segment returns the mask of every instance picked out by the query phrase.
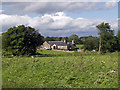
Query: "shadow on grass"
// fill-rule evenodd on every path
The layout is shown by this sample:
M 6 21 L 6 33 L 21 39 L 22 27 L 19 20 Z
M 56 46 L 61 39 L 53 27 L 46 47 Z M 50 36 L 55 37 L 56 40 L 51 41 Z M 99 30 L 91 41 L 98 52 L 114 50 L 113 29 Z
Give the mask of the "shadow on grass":
M 4 57 L 10 58 L 17 57 L 15 58 L 20 57 L 32 57 L 30 56 L 39 57 L 59 57 L 68 56 L 72 56 L 72 54 L 67 55 L 69 54 L 47 54 L 35 53 L 37 54 L 25 55 L 14 56 L 11 54 L 3 56 Z
M 44 54 L 38 53 L 33 56 L 40 57 L 57 57 L 70 56 L 74 54 L 69 53 L 71 54 Z
M 98 54 L 92 54 L 94 53 L 90 54 L 92 53 L 83 53 L 85 54 L 81 53 L 83 54 L 79 53 L 71 53 L 59 54 L 45 54 L 37 53 L 33 56 L 38 57 L 62 57 L 75 56 L 88 56 L 93 55 L 93 56 Z
M 56 54 L 50 53 L 52 54 L 47 54 L 35 53 L 36 54 L 26 55 L 14 56 L 10 54 L 3 57 L 11 58 L 16 57 L 16 58 L 19 57 L 32 57 L 30 56 L 39 57 L 63 57 L 76 56 L 88 56 L 93 55 L 93 56 L 98 54 L 85 53 L 68 53 L 60 54 Z

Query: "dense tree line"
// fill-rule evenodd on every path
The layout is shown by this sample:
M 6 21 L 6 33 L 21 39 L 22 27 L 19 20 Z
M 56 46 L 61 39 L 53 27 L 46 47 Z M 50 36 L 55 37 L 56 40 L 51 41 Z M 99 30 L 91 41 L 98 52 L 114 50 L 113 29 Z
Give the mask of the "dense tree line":
M 2 33 L 2 47 L 3 51 L 8 52 L 10 51 L 13 55 L 23 55 L 28 54 L 26 55 L 35 54 L 36 52 L 36 47 L 41 45 L 44 41 L 62 41 L 66 40 L 66 42 L 72 42 L 73 39 L 76 45 L 77 44 L 82 44 L 84 45 L 83 49 L 91 51 L 91 50 L 95 50 L 101 52 L 109 52 L 120 51 L 120 31 L 118 31 L 117 35 L 114 35 L 114 30 L 111 30 L 109 23 L 104 23 L 104 22 L 96 26 L 97 30 L 98 28 L 98 33 L 99 37 L 88 36 L 84 37 L 79 37 L 78 35 L 74 34 L 68 37 L 48 37 L 50 36 L 45 37 L 41 36 L 41 35 L 38 31 L 33 28 L 29 26 L 25 27 L 26 26 L 22 25 L 15 27 L 9 28 L 7 32 Z
M 44 41 L 62 41 L 66 40 L 66 42 L 72 42 L 73 39 L 75 43 L 78 44 L 83 44 L 83 43 L 79 37 L 77 36 L 79 35 L 74 34 L 68 37 L 48 37 L 50 36 L 44 37 Z
M 50 41 L 61 41 L 61 40 L 63 41 L 64 39 L 69 42 L 71 42 L 73 39 L 75 42 L 75 44 L 84 44 L 84 47 L 82 47 L 86 50 L 95 50 L 103 53 L 107 52 L 111 52 L 118 51 L 120 50 L 120 32 L 119 30 L 116 36 L 114 34 L 114 30 L 111 30 L 111 28 L 109 24 L 110 23 L 104 23 L 104 22 L 96 26 L 97 30 L 98 28 L 98 33 L 99 37 L 88 36 L 84 37 L 80 37 L 75 34 L 72 35 L 68 37 L 47 37 L 43 40 Z

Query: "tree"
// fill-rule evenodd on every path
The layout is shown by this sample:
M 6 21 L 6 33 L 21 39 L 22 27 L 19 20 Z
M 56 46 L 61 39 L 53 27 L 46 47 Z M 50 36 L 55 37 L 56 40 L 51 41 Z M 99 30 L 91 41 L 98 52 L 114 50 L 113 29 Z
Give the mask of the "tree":
M 25 55 L 35 54 L 36 52 L 36 47 L 41 44 L 42 44 L 43 40 L 43 36 L 40 35 L 38 31 L 37 31 L 33 28 L 29 26 L 27 27 L 23 26 L 25 25 L 19 25 L 21 26 L 10 28 L 9 28 L 7 32 L 2 35 L 3 38 L 4 36 L 2 44 L 5 50 L 8 51 L 12 52 L 13 55 L 23 55 L 27 54 Z
M 118 32 L 115 38 L 117 44 L 115 44 L 115 46 L 119 52 L 120 50 L 120 30 L 118 30 Z
M 3 32 L 5 33 L 2 33 L 2 38 L 1 36 L 2 40 L 2 49 L 6 50 L 9 45 L 10 41 L 8 37 L 7 32 Z
M 47 36 L 45 39 L 45 41 L 55 41 L 55 39 L 56 38 L 52 37 Z
M 69 41 L 71 42 L 73 39 L 76 44 L 80 43 L 79 42 L 79 38 L 76 34 L 72 34 L 74 35 L 69 36 Z
M 86 39 L 86 36 L 84 41 L 83 42 L 85 51 L 86 50 L 91 50 L 89 51 L 93 50 L 97 50 L 98 46 L 98 38 L 96 37 L 88 36 Z
M 113 41 L 114 34 L 114 30 L 111 30 L 110 27 L 109 23 L 104 23 L 104 22 L 96 26 L 98 30 L 99 40 L 99 52 L 102 52 L 111 51 L 113 46 L 114 40 Z
M 81 42 L 79 43 L 82 44 L 86 41 L 86 39 L 89 37 L 93 37 L 91 36 L 84 36 L 86 37 L 81 37 L 79 38 Z

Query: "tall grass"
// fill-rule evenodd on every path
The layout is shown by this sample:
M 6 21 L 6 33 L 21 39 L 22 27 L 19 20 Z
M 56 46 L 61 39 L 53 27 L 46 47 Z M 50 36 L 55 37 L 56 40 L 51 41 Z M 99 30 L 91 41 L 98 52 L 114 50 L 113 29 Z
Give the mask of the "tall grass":
M 102 55 L 95 53 L 73 53 L 61 52 L 45 50 L 43 50 L 37 51 L 43 55 L 30 56 L 10 57 L 3 57 L 2 62 L 2 66 L 3 88 L 117 88 L 118 86 L 118 61 L 117 63 L 118 58 L 117 53 L 107 53 L 106 55 Z

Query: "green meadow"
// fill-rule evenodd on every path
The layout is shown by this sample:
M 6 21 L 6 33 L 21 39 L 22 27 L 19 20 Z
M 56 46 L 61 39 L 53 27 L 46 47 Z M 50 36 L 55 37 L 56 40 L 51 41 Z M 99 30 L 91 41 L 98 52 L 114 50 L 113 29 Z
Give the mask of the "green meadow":
M 27 56 L 11 56 L 11 55 L 3 57 L 2 60 L 2 75 L 3 81 L 2 79 L 3 88 L 118 88 L 118 54 L 117 52 L 111 53 L 107 53 L 104 55 L 103 55 L 96 53 L 90 53 L 68 52 L 63 52 L 47 50 L 38 50 L 38 53 L 41 53 L 41 55 Z
M 78 44 L 76 45 L 79 49 L 83 49 L 83 46 L 85 45 L 81 44 L 82 45 Z

